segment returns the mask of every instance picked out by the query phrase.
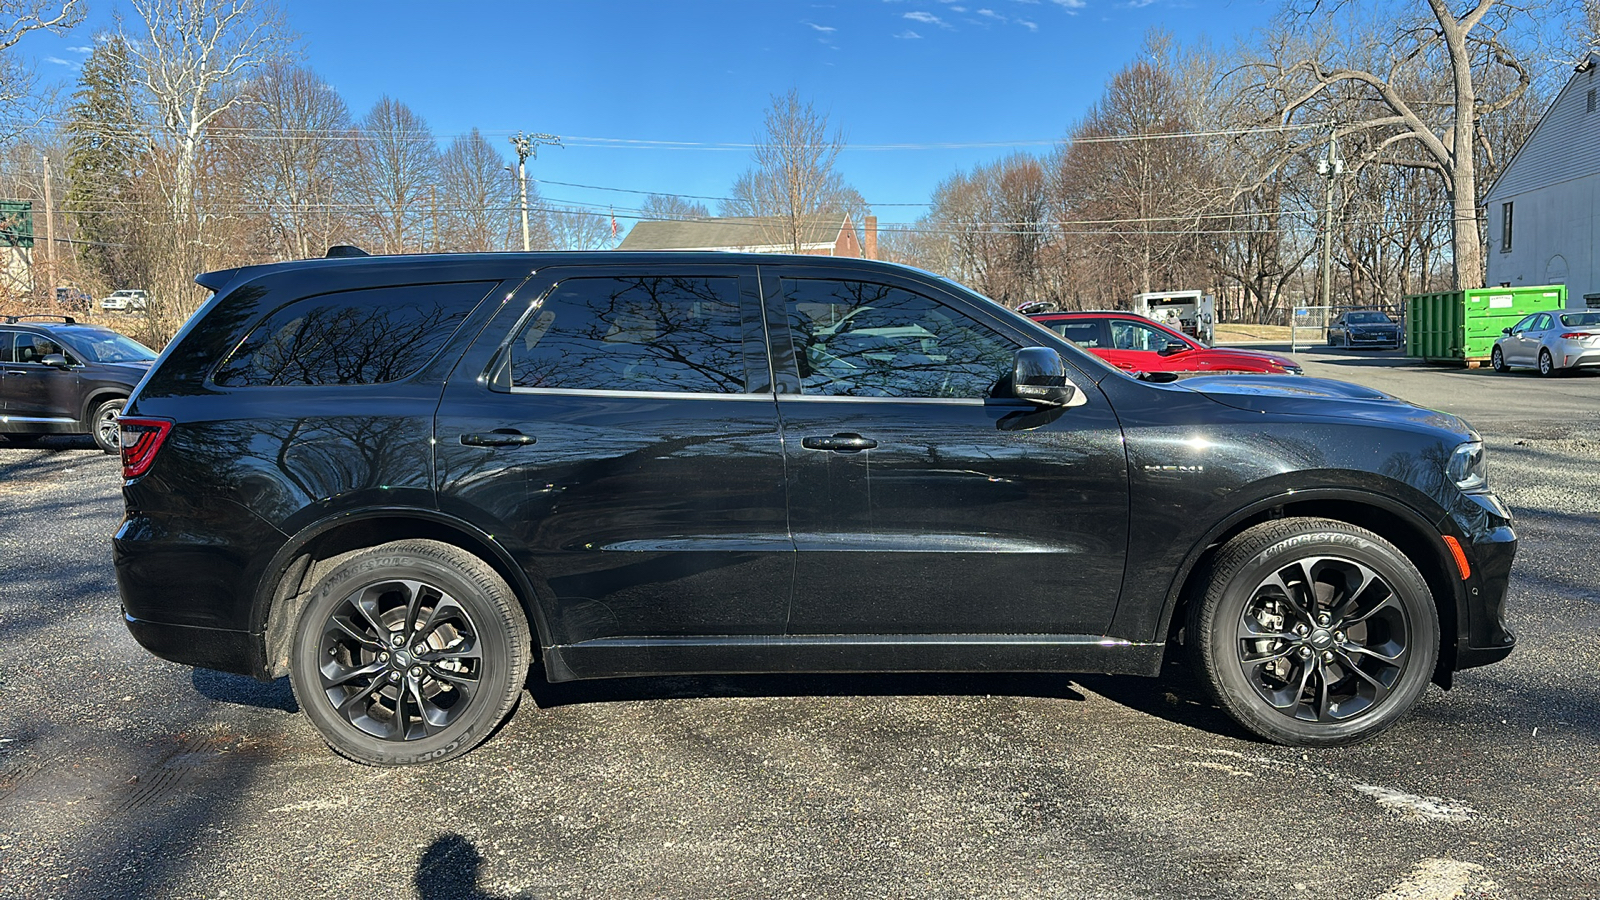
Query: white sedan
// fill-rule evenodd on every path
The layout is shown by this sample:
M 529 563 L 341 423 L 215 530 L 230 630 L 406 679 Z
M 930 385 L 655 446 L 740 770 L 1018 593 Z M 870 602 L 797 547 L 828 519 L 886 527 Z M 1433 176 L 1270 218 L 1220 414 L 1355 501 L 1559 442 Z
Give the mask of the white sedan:
M 1503 336 L 1495 341 L 1490 362 L 1497 372 L 1504 372 L 1513 367 L 1531 367 L 1547 377 L 1584 367 L 1600 367 L 1600 310 L 1554 310 L 1530 314 L 1513 326 L 1503 330 Z

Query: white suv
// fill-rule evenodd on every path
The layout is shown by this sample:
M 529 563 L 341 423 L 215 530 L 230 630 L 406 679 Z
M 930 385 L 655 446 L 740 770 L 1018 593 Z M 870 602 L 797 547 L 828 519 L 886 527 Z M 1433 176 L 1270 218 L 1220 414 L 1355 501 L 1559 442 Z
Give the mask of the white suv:
M 129 289 L 117 290 L 100 302 L 103 310 L 113 311 L 132 310 L 142 310 L 146 308 L 148 301 L 148 294 L 145 290 Z

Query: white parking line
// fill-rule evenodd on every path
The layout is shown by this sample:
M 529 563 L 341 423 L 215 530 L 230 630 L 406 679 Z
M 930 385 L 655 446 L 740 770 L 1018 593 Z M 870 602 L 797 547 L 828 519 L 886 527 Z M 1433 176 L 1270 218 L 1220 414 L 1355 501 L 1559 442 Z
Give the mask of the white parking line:
M 1408 875 L 1374 900 L 1451 900 L 1462 897 L 1469 888 L 1481 891 L 1494 890 L 1498 886 L 1484 875 L 1484 868 L 1478 865 L 1449 859 L 1430 858 L 1424 860 Z

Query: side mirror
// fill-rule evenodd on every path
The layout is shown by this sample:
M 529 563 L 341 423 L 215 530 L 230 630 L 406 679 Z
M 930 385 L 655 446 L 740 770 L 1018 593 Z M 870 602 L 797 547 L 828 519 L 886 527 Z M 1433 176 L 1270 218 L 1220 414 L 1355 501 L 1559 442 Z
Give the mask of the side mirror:
M 1013 391 L 1018 399 L 1045 406 L 1069 406 L 1077 395 L 1077 389 L 1067 378 L 1064 364 L 1059 354 L 1055 350 L 1044 347 L 1030 347 L 1017 350 L 1014 358 L 1013 377 Z
M 1171 341 L 1158 351 L 1158 355 L 1165 357 L 1186 351 L 1190 348 L 1184 343 L 1176 341 Z
M 63 369 L 70 368 L 70 364 L 65 355 L 58 353 L 44 355 L 40 360 L 43 365 L 56 368 Z
M 1513 329 L 1511 327 L 1507 327 L 1502 329 L 1502 333 L 1506 335 L 1510 335 L 1513 333 Z

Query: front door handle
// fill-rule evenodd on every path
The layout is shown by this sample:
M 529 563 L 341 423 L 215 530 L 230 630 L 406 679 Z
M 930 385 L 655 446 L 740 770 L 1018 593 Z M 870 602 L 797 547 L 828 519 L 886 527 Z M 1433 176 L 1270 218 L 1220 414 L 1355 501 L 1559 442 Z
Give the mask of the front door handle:
M 852 453 L 877 447 L 877 441 L 854 434 L 837 434 L 830 437 L 807 437 L 802 440 L 802 446 L 807 449 Z
M 465 433 L 460 436 L 460 443 L 467 446 L 492 447 L 517 446 L 531 445 L 536 443 L 536 437 L 529 435 L 525 435 L 512 429 L 498 429 L 487 433 Z

